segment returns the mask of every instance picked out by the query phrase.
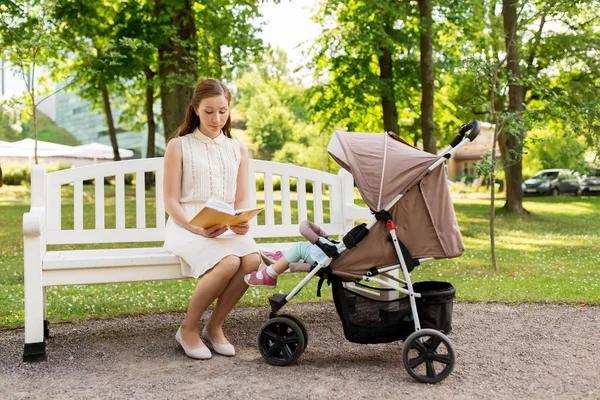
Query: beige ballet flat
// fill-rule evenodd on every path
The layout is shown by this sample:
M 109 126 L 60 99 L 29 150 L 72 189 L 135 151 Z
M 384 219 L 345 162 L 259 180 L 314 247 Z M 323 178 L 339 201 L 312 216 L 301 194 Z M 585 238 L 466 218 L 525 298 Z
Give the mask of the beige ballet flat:
M 175 336 L 176 341 L 180 344 L 184 351 L 187 356 L 191 358 L 203 360 L 209 359 L 213 356 L 210 350 L 207 346 L 203 346 L 199 348 L 195 349 L 189 349 L 184 343 L 181 334 L 181 328 L 180 326 Z
M 232 357 L 235 356 L 235 349 L 233 345 L 229 344 L 223 344 L 215 343 L 210 337 L 207 331 L 205 326 L 202 331 L 201 337 L 212 345 L 213 349 L 215 352 L 224 356 Z

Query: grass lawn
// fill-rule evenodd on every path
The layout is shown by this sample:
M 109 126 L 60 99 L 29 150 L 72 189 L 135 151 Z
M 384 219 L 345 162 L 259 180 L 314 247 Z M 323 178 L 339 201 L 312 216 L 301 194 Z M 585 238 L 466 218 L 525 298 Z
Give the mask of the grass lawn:
M 411 275 L 413 280 L 436 280 L 452 282 L 457 290 L 457 301 L 545 302 L 579 304 L 600 304 L 600 197 L 541 197 L 525 199 L 524 206 L 532 213 L 524 218 L 506 215 L 499 209 L 496 224 L 498 271 L 492 270 L 489 252 L 489 199 L 455 198 L 455 208 L 465 243 L 465 253 L 461 258 L 430 262 L 416 268 Z M 195 283 L 192 279 L 81 286 L 54 287 L 48 289 L 48 319 L 53 322 L 170 311 L 185 310 Z M 28 202 L 22 200 L 26 191 L 6 186 L 0 189 L 0 328 L 23 326 L 23 250 L 21 222 L 23 213 L 29 210 Z M 295 274 L 286 274 L 280 280 L 279 288 L 273 290 L 250 288 L 240 303 L 246 306 L 268 306 L 267 298 L 274 292 L 288 293 L 303 276 Z M 93 186 L 85 187 L 86 197 L 84 208 L 85 227 L 93 227 L 93 201 Z M 134 187 L 127 187 L 126 213 L 128 217 L 127 227 L 135 225 Z M 68 201 L 63 208 L 63 226 L 72 225 L 72 188 L 66 187 L 63 194 Z M 296 296 L 296 301 L 317 301 L 315 280 Z M 114 226 L 114 208 L 106 207 L 106 227 Z M 151 204 L 155 194 L 152 189 L 146 195 L 148 216 L 155 215 Z M 324 284 L 322 300 L 331 300 L 331 292 Z M 106 186 L 106 199 L 114 198 L 113 186 Z M 141 244 L 123 244 L 123 247 L 139 247 Z M 163 243 L 149 243 L 150 246 L 159 246 Z

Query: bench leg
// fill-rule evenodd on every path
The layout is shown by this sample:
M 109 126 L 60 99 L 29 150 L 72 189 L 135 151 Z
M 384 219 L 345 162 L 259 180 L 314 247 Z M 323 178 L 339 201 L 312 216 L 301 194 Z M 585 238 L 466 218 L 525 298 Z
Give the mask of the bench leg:
M 47 310 L 46 287 L 43 287 L 43 308 L 44 328 L 44 340 L 46 340 L 50 338 L 49 327 L 49 322 L 47 318 Z
M 24 323 L 25 327 L 24 332 L 25 339 L 24 344 L 23 361 L 42 361 L 46 360 L 46 344 L 44 338 L 44 326 L 44 303 L 45 291 L 42 285 L 42 272 L 41 265 L 36 262 L 29 263 L 30 259 L 26 254 L 25 258 L 24 279 L 24 304 L 25 308 Z
M 48 340 L 50 338 L 49 327 L 49 322 L 46 318 L 44 321 L 44 340 Z
M 25 362 L 39 362 L 47 360 L 46 350 L 46 346 L 45 342 L 41 342 L 37 343 L 25 343 L 24 347 L 23 360 Z

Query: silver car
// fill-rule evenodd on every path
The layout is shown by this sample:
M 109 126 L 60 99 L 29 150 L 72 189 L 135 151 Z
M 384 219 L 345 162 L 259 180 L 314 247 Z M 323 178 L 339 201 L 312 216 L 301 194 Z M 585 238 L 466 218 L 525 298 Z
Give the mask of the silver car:
M 595 194 L 600 195 L 600 168 L 590 170 L 590 173 L 584 176 L 581 183 L 582 194 L 589 195 L 593 195 Z
M 522 185 L 523 195 L 556 195 L 571 193 L 569 194 L 581 195 L 582 191 L 581 186 L 581 180 L 578 173 L 567 169 L 546 169 L 538 172 L 531 178 L 524 181 Z

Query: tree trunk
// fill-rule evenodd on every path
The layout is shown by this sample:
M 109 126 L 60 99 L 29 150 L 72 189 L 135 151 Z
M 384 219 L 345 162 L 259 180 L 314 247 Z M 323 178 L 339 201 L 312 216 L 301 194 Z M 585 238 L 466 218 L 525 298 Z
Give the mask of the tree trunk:
M 383 111 L 384 130 L 387 132 L 393 132 L 399 135 L 398 124 L 398 115 L 395 102 L 394 84 L 393 75 L 393 66 L 392 53 L 389 47 L 380 48 L 381 54 L 378 59 L 380 70 L 380 84 L 381 100 Z M 384 23 L 384 30 L 389 34 L 391 30 L 389 23 Z
M 31 80 L 30 85 L 30 92 L 32 103 L 32 113 L 34 133 L 34 154 L 35 164 L 38 164 L 38 142 L 39 136 L 38 138 L 37 117 L 37 109 L 35 93 L 35 62 L 32 66 Z
M 434 154 L 437 154 L 434 118 L 434 79 L 433 56 L 432 12 L 431 0 L 419 0 L 420 17 L 421 23 L 420 46 L 420 72 L 422 93 L 421 106 L 421 125 L 424 151 Z
M 504 128 L 500 134 L 499 141 L 503 160 L 508 161 L 505 169 L 506 185 L 506 203 L 504 207 L 513 212 L 521 215 L 525 212 L 522 205 L 522 156 L 524 132 L 518 120 L 524 108 L 524 89 L 521 83 L 521 72 L 519 64 L 519 59 L 517 29 L 517 15 L 516 0 L 503 0 L 503 14 L 504 30 L 507 53 L 507 70 L 509 78 L 509 110 L 518 121 L 510 125 L 518 127 L 508 132 Z
M 102 92 L 103 104 L 106 117 L 109 134 L 114 156 L 114 161 L 120 161 L 120 158 L 117 140 L 115 127 L 112 114 L 108 89 L 105 83 L 103 87 Z
M 189 103 L 195 86 L 197 82 L 198 69 L 197 64 L 197 44 L 195 20 L 192 8 L 192 0 L 182 0 L 176 2 L 163 0 L 157 2 L 158 13 L 168 13 L 172 24 L 176 29 L 176 38 L 167 40 L 159 48 L 159 69 L 162 115 L 165 138 L 168 140 L 184 120 Z
M 145 66 L 146 92 L 146 104 L 147 126 L 147 150 L 146 157 L 151 158 L 155 157 L 155 142 L 156 126 L 153 109 L 154 99 L 154 90 L 153 81 L 155 74 L 148 66 Z M 154 176 L 152 172 L 147 172 L 145 178 L 145 185 L 147 191 L 152 187 Z

